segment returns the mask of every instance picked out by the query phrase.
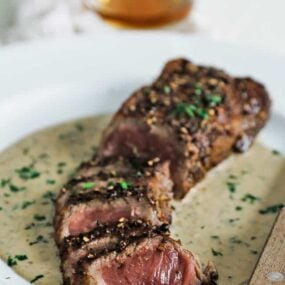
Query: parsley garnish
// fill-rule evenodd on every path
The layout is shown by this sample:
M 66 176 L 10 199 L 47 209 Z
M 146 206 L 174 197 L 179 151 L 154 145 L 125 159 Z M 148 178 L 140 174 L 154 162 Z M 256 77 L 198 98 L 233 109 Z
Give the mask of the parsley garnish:
M 95 182 L 86 182 L 82 184 L 82 188 L 86 190 L 93 188 L 95 186 Z
M 31 201 L 24 201 L 22 204 L 21 208 L 24 209 L 25 209 L 34 204 L 35 204 L 35 200 Z
M 231 193 L 235 193 L 236 191 L 236 183 L 232 182 L 228 182 L 226 183 L 228 188 L 228 189 Z
M 127 190 L 129 187 L 130 185 L 131 184 L 125 181 L 120 181 L 122 182 L 119 182 L 120 187 L 124 190 Z
M 222 96 L 218 95 L 209 95 L 206 97 L 209 104 L 209 106 L 213 107 L 219 105 L 222 101 L 223 100 Z
M 37 236 L 36 240 L 29 243 L 30 246 L 31 244 L 31 246 L 38 243 L 42 242 L 43 243 L 48 243 L 48 240 L 46 239 L 41 235 Z
M 252 204 L 256 201 L 262 200 L 260 198 L 248 193 L 249 194 L 244 195 L 244 196 L 241 200 L 244 202 L 250 202 L 248 203 Z
M 240 206 L 236 206 L 235 210 L 237 211 L 241 211 L 243 208 Z
M 193 104 L 189 104 L 181 102 L 177 104 L 175 108 L 175 114 L 178 115 L 186 114 L 187 115 L 191 118 L 193 118 L 197 116 L 203 119 L 207 119 L 209 117 L 208 112 L 206 109 L 200 108 Z
M 30 283 L 34 283 L 38 280 L 43 278 L 45 276 L 41 274 L 36 276 L 35 277 L 35 278 L 30 281 Z
M 46 218 L 44 215 L 36 214 L 35 213 L 34 218 L 35 220 L 40 221 L 44 221 Z
M 171 90 L 170 86 L 166 85 L 163 87 L 163 90 L 165 94 L 170 94 L 171 92 Z
M 1 179 L 1 187 L 4 188 L 5 186 L 10 184 L 11 180 L 9 179 Z
M 55 180 L 49 179 L 45 181 L 47 182 L 46 183 L 51 185 L 55 184 Z
M 55 193 L 51 191 L 47 191 L 47 192 L 43 194 L 42 198 L 46 199 L 50 199 L 53 200 L 54 199 L 56 194 Z
M 272 150 L 272 154 L 275 155 L 279 156 L 280 155 L 281 155 L 280 151 L 276 150 Z
M 212 235 L 211 238 L 214 239 L 219 239 L 219 236 L 217 235 Z
M 211 248 L 213 256 L 223 256 L 223 253 L 212 248 L 212 250 Z
M 11 267 L 15 266 L 17 265 L 17 261 L 23 261 L 28 259 L 27 255 L 15 255 L 15 257 L 14 258 L 10 256 L 8 257 L 7 261 L 7 265 Z
M 273 205 L 268 207 L 264 209 L 259 210 L 259 213 L 264 215 L 265 214 L 272 214 L 277 213 L 285 206 L 282 204 L 276 204 L 278 205 Z
M 21 169 L 17 169 L 16 172 L 19 176 L 21 178 L 25 180 L 32 179 L 34 179 L 40 176 L 40 173 L 37 171 L 32 167 L 22 167 Z
M 23 191 L 27 188 L 23 187 L 19 187 L 13 184 L 10 184 L 9 188 L 11 192 L 18 192 Z

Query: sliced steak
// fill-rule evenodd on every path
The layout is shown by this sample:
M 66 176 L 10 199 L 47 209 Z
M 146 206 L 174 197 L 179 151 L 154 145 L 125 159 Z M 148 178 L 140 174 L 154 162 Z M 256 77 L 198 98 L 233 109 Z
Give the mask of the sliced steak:
M 95 158 L 89 162 L 82 165 L 75 176 L 61 191 L 57 200 L 56 207 L 55 227 L 56 229 L 56 239 L 58 244 L 67 236 L 88 232 L 96 227 L 97 223 L 111 224 L 115 224 L 122 218 L 129 220 L 143 219 L 153 225 L 157 225 L 170 222 L 171 216 L 171 210 L 170 201 L 172 197 L 172 182 L 169 177 L 169 171 L 168 162 L 158 163 L 153 161 L 143 162 L 134 160 L 118 158 L 114 159 L 102 159 Z
M 100 257 L 93 256 L 92 254 L 80 260 L 77 265 L 77 270 L 73 284 L 78 285 L 86 284 L 91 285 L 152 285 L 187 285 L 210 284 L 216 284 L 217 275 L 212 266 L 207 267 L 204 274 L 199 263 L 190 251 L 182 249 L 181 245 L 166 235 L 162 234 L 153 234 L 145 238 L 138 239 L 130 244 L 124 244 L 115 250 L 108 253 Z
M 99 257 L 113 251 L 125 246 L 140 238 L 150 237 L 159 234 L 168 234 L 168 225 L 153 226 L 141 220 L 134 221 L 130 222 L 123 219 L 114 226 L 103 225 L 99 224 L 93 231 L 77 236 L 71 236 L 64 239 L 60 252 L 62 263 L 62 270 L 65 284 L 74 284 L 77 267 L 79 260 L 88 258 L 88 256 Z
M 233 150 L 242 152 L 248 149 L 258 132 L 264 125 L 268 119 L 270 104 L 268 94 L 261 84 L 249 78 L 235 78 L 218 69 L 196 65 L 184 59 L 179 59 L 168 62 L 159 78 L 152 84 L 137 91 L 125 102 L 116 114 L 105 132 L 99 152 L 103 156 L 136 156 L 145 159 L 151 159 L 156 156 L 162 161 L 170 161 L 171 176 L 174 183 L 176 197 L 182 197 L 205 175 L 206 171 L 226 158 Z

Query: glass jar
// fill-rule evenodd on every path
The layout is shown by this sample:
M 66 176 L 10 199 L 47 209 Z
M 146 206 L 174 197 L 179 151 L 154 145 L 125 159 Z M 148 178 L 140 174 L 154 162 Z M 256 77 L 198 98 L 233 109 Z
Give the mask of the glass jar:
M 83 0 L 86 7 L 90 8 L 100 14 L 102 17 L 115 23 L 131 26 L 152 26 L 161 25 L 180 20 L 187 16 L 192 7 L 192 0 Z

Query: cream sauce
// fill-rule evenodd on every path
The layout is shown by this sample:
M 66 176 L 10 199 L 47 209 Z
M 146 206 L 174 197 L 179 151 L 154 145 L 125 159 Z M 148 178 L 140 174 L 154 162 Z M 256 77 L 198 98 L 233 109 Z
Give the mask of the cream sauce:
M 101 133 L 109 119 L 109 115 L 81 120 L 49 128 L 26 137 L 0 154 L 0 180 L 0 257 L 5 261 L 16 264 L 12 268 L 29 281 L 38 276 L 38 280 L 33 283 L 41 285 L 61 285 L 61 277 L 57 252 L 53 239 L 53 230 L 52 223 L 54 211 L 53 203 L 49 197 L 56 194 L 61 186 L 67 181 L 81 161 L 86 160 L 90 157 L 99 141 Z M 232 156 L 209 173 L 204 181 L 199 183 L 183 201 L 173 203 L 176 209 L 174 215 L 173 236 L 180 239 L 185 247 L 198 254 L 203 262 L 210 260 L 214 261 L 220 274 L 219 285 L 242 284 L 247 280 L 254 267 L 276 215 L 269 213 L 261 216 L 259 210 L 285 201 L 283 189 L 285 182 L 285 158 L 257 143 L 245 154 Z M 241 200 L 247 194 L 255 195 L 256 199 L 247 197 L 245 202 Z M 36 177 L 26 180 L 22 179 L 19 174 Z M 21 167 L 32 166 L 27 173 Z

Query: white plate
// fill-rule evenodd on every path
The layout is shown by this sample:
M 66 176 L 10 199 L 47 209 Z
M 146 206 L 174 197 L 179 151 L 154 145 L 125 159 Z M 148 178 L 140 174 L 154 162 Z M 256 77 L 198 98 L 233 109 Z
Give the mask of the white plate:
M 120 33 L 122 34 L 100 35 L 93 37 L 81 37 L 30 44 L 0 49 L 0 151 L 20 138 L 35 130 L 71 119 L 112 111 L 116 109 L 124 99 L 136 88 L 151 81 L 158 75 L 163 64 L 172 57 L 183 56 L 199 63 L 215 65 L 224 69 L 235 75 L 250 75 L 265 83 L 274 101 L 274 113 L 270 122 L 261 135 L 261 140 L 272 148 L 285 152 L 285 118 L 284 74 L 285 58 L 259 51 L 214 42 L 204 38 L 155 33 Z M 0 284 L 19 285 L 27 284 L 24 280 L 16 275 L 5 263 L 0 261 Z

